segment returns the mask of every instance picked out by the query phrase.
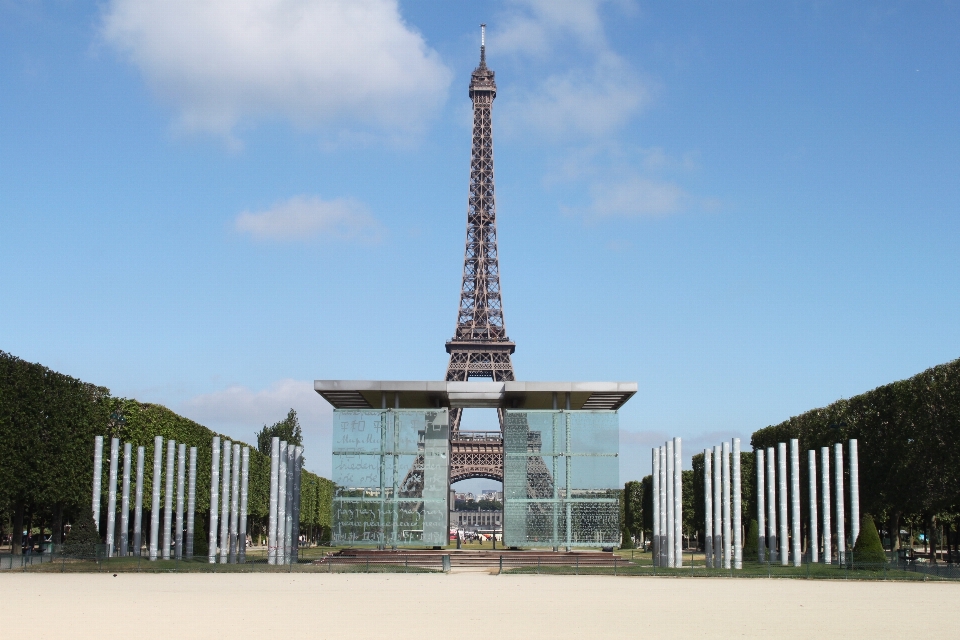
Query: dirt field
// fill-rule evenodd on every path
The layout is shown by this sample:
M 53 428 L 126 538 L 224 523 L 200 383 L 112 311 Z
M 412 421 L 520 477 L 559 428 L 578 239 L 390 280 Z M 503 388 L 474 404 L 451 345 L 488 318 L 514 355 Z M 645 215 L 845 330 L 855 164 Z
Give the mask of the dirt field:
M 0 627 L 4 638 L 216 638 L 220 637 L 359 638 L 477 638 L 692 637 L 720 638 L 739 637 L 789 638 L 840 637 L 955 637 L 960 613 L 960 583 L 901 583 L 749 579 L 643 578 L 568 576 L 500 576 L 475 573 L 440 575 L 394 574 L 118 574 L 40 574 L 5 572 L 0 577 L 5 596 L 0 601 Z

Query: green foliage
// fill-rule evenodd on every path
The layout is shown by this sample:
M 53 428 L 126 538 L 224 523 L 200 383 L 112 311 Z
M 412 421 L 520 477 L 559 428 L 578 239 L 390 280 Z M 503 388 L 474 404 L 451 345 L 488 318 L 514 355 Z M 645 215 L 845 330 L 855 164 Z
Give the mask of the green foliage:
M 743 558 L 752 560 L 758 557 L 758 543 L 759 529 L 757 519 L 751 519 L 747 531 L 743 547 Z
M 623 502 L 624 508 L 623 523 L 627 531 L 633 536 L 639 538 L 643 527 L 643 497 L 644 486 L 642 481 L 630 481 L 625 484 L 623 492 Z
M 96 530 L 92 515 L 89 509 L 82 509 L 72 524 L 69 532 L 64 541 L 64 552 L 69 555 L 78 556 L 94 556 L 97 545 L 101 543 L 100 535 Z
M 885 563 L 887 559 L 873 517 L 868 514 L 864 514 L 861 519 L 860 531 L 853 550 L 853 558 L 855 565 L 873 565 Z
M 276 423 L 269 427 L 264 425 L 263 429 L 256 434 L 257 440 L 257 447 L 260 453 L 269 457 L 271 454 L 271 442 L 272 438 L 276 437 L 285 442 L 298 446 L 302 446 L 302 433 L 297 416 L 296 411 L 291 408 L 286 418 Z
M 501 501 L 487 500 L 455 500 L 455 510 L 471 511 L 475 511 L 479 509 L 481 511 L 503 511 L 503 505 Z

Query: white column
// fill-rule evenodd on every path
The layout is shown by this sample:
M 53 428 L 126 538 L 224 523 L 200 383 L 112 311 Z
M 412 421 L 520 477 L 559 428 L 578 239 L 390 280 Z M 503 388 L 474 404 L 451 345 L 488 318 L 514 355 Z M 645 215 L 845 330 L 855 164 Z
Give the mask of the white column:
M 240 458 L 240 444 L 234 443 L 232 447 L 231 493 L 230 523 L 229 532 L 229 563 L 236 563 L 238 543 L 237 537 L 239 520 L 239 488 Z
M 675 568 L 682 567 L 683 551 L 683 519 L 682 496 L 682 453 L 681 455 L 682 443 L 680 437 L 674 437 L 673 442 L 674 464 L 674 543 Z
M 240 496 L 239 528 L 238 532 L 239 542 L 238 560 L 241 563 L 245 562 L 246 541 L 247 527 L 248 501 L 249 454 L 250 448 L 245 446 L 242 452 L 241 473 Z
M 195 510 L 196 508 L 196 479 L 197 447 L 191 447 L 189 455 L 188 487 L 187 500 L 187 513 L 186 554 L 188 558 L 192 559 L 194 555 Z
M 171 556 L 171 533 L 173 525 L 174 472 L 175 466 L 175 455 L 176 441 L 171 439 L 167 441 L 166 475 L 165 480 L 164 511 L 164 527 L 162 539 L 163 543 L 162 554 L 162 558 L 167 561 Z
M 142 536 L 142 516 L 143 494 L 144 467 L 145 457 L 145 447 L 138 445 L 137 450 L 136 485 L 135 494 L 134 523 L 134 540 L 133 545 L 134 551 L 134 555 L 141 556 Z
M 860 530 L 859 480 L 858 477 L 858 444 L 856 439 L 850 439 L 848 444 L 849 450 L 850 505 L 851 535 L 851 545 L 855 546 Z
M 118 468 L 119 438 L 111 438 L 108 496 L 107 523 L 106 539 L 107 553 L 107 557 L 114 557 L 114 536 L 116 528 L 116 513 Z
M 722 501 L 722 447 L 718 445 L 714 447 L 713 471 L 714 511 L 714 564 L 715 568 L 721 568 L 723 556 Z
M 731 475 L 732 481 L 732 506 L 733 510 L 732 517 L 733 541 L 733 564 L 735 569 L 742 569 L 742 547 L 742 501 L 740 447 L 740 438 L 733 438 L 731 459 L 732 469 Z
M 300 504 L 301 482 L 303 447 L 298 445 L 295 449 L 294 484 L 293 507 L 293 533 L 292 537 L 293 545 L 293 561 L 296 562 L 298 558 L 300 523 Z
M 665 567 L 669 566 L 667 562 L 667 543 L 668 539 L 667 520 L 667 468 L 666 447 L 662 446 L 658 448 L 660 463 L 659 471 L 660 477 L 658 498 L 660 501 L 660 543 L 659 547 L 660 551 L 660 566 Z
M 705 528 L 704 545 L 706 565 L 709 568 L 713 568 L 713 502 L 712 476 L 712 453 L 709 449 L 705 449 L 703 454 L 704 460 L 704 509 L 705 516 L 704 520 Z
M 277 564 L 285 564 L 284 550 L 285 546 L 284 536 L 286 517 L 286 478 L 287 456 L 287 445 L 286 441 L 280 441 L 279 446 L 278 491 L 277 510 L 277 551 L 276 549 Z
M 95 436 L 95 442 L 93 472 L 92 503 L 92 514 L 96 529 L 100 532 L 101 491 L 102 493 L 102 467 L 103 445 L 103 436 Z
M 287 488 L 285 518 L 284 549 L 284 558 L 286 564 L 290 564 L 293 544 L 292 540 L 293 508 L 293 483 L 295 459 L 295 445 L 287 444 Z
M 659 557 L 660 549 L 660 463 L 659 448 L 652 448 L 652 489 L 651 502 L 653 510 L 652 517 L 652 561 L 654 566 L 660 566 Z
M 176 522 L 174 539 L 175 551 L 175 557 L 180 560 L 183 556 L 183 541 L 185 498 L 184 494 L 185 488 L 186 458 L 186 446 L 183 442 L 178 445 L 177 464 L 176 514 Z
M 832 530 L 831 521 L 830 463 L 828 447 L 821 447 L 821 493 L 823 521 L 822 528 L 824 564 L 832 564 L 832 547 L 831 534 Z
M 798 439 L 790 439 L 790 457 L 791 469 L 790 474 L 791 486 L 791 551 L 793 558 L 793 563 L 795 567 L 801 566 L 801 554 L 800 479 L 799 444 Z
M 818 550 L 818 536 L 817 491 L 816 452 L 813 450 L 808 450 L 808 482 L 809 504 L 809 533 L 808 546 L 810 550 L 810 563 L 819 563 Z
M 846 539 L 845 532 L 844 495 L 843 462 L 843 451 L 841 443 L 835 443 L 834 448 L 835 503 L 836 528 L 838 551 L 838 560 L 841 565 L 845 564 Z
M 766 462 L 767 466 L 766 473 L 767 501 L 767 526 L 768 560 L 775 563 L 779 557 L 777 518 L 776 493 L 777 478 L 776 473 L 776 456 L 774 447 L 768 447 L 766 451 Z
M 151 530 L 150 535 L 149 558 L 152 562 L 157 559 L 159 545 L 160 523 L 160 491 L 162 479 L 162 470 L 163 438 L 157 435 L 154 442 L 153 473 L 151 481 L 152 487 L 151 520 Z
M 269 512 L 268 537 L 268 548 L 267 552 L 268 564 L 276 564 L 277 552 L 277 537 L 278 493 L 279 489 L 278 485 L 279 463 L 279 438 L 273 437 L 271 441 L 271 458 Z
M 723 554 L 723 569 L 732 569 L 731 511 L 730 460 L 730 443 L 724 442 L 721 449 L 722 455 L 721 475 L 722 485 L 722 526 Z
M 122 488 L 121 507 L 121 518 L 120 535 L 118 555 L 122 557 L 128 555 L 129 546 L 130 494 L 130 482 L 132 447 L 130 443 L 125 443 L 123 454 Z
M 219 561 L 222 565 L 227 563 L 229 554 L 230 503 L 231 469 L 231 464 L 232 442 L 228 440 L 223 441 L 222 458 L 221 481 L 221 504 L 219 556 Z
M 217 537 L 219 510 L 218 502 L 220 487 L 220 459 L 221 445 L 219 436 L 215 436 L 212 441 L 211 462 L 210 505 L 210 522 L 208 534 L 208 563 L 215 563 L 217 554 Z
M 755 454 L 756 478 L 757 517 L 758 523 L 758 559 L 761 563 L 766 561 L 766 539 L 765 484 L 764 453 L 763 449 L 756 449 Z
M 675 503 L 674 498 L 675 484 L 674 479 L 675 467 L 675 463 L 673 442 L 669 440 L 665 443 L 666 459 L 666 512 L 667 516 L 666 529 L 667 553 L 666 566 L 670 567 L 674 567 L 676 562 L 675 555 L 676 548 L 675 543 Z
M 787 566 L 789 562 L 788 535 L 788 511 L 787 466 L 787 450 L 786 443 L 778 443 L 777 457 L 778 467 L 778 478 L 779 526 L 779 556 L 781 565 Z

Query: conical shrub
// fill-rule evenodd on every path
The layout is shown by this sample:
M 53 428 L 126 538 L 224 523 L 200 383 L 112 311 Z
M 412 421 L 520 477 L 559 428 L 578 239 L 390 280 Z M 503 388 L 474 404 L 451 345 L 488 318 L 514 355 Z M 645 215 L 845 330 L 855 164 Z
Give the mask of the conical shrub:
M 872 517 L 868 514 L 864 514 L 861 520 L 860 531 L 853 550 L 853 563 L 856 568 L 880 568 L 887 560 L 879 535 L 877 528 Z
M 64 553 L 69 556 L 82 557 L 91 557 L 95 556 L 97 545 L 102 542 L 90 512 L 83 508 L 72 524 L 69 532 L 64 541 Z
M 743 547 L 743 558 L 753 560 L 758 558 L 758 540 L 759 530 L 757 520 L 752 519 L 748 527 Z

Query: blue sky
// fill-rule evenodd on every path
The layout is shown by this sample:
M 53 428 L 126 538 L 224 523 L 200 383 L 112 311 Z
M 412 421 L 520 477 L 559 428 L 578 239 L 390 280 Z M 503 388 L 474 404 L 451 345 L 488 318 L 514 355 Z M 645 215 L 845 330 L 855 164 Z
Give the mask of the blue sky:
M 475 3 L 293 0 L 44 2 L 0 0 L 0 349 L 142 400 L 161 403 L 231 436 L 251 440 L 255 430 L 297 408 L 307 433 L 307 468 L 329 474 L 329 407 L 311 389 L 316 378 L 441 379 L 447 364 L 443 344 L 453 333 L 462 264 L 470 138 L 469 74 L 478 60 L 479 22 L 488 22 L 488 61 L 499 83 L 494 115 L 499 234 L 505 316 L 518 378 L 526 380 L 637 380 L 640 391 L 621 413 L 622 480 L 649 472 L 649 448 L 676 434 L 685 438 L 685 457 L 714 444 L 960 356 L 960 216 L 960 48 L 958 3 L 677 3 L 534 0 Z M 478 413 L 469 424 L 483 429 L 491 416 Z

